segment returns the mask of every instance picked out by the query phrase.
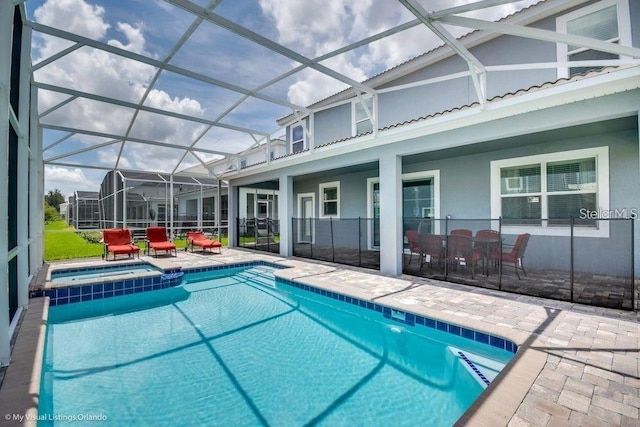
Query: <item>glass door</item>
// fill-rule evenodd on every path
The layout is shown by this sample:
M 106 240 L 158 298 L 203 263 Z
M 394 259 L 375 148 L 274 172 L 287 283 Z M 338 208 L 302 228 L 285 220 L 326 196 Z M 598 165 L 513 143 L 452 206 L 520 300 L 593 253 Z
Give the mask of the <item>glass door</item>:
M 425 178 L 425 179 L 406 181 L 403 182 L 403 231 L 410 230 L 418 230 L 419 233 L 433 233 L 432 221 L 429 220 L 434 218 L 434 182 L 433 178 Z

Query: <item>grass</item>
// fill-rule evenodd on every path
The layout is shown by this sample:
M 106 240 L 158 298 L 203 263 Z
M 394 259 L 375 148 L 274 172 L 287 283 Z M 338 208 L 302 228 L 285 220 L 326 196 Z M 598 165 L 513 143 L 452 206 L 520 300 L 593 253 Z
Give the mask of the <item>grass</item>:
M 78 232 L 72 227 L 68 226 L 64 220 L 45 223 L 44 240 L 44 253 L 45 261 L 51 261 L 81 258 L 99 257 L 103 254 L 104 246 L 102 243 L 90 243 L 81 236 L 85 234 L 89 236 L 90 240 L 97 241 L 101 236 L 100 232 Z M 186 246 L 186 239 L 175 239 L 174 242 L 178 250 L 183 250 Z M 141 254 L 146 248 L 146 244 L 143 240 L 136 243 L 141 249 Z M 228 238 L 224 236 L 221 242 L 224 246 L 228 246 Z M 95 234 L 100 234 L 98 238 Z
M 44 255 L 45 261 L 63 260 L 76 258 L 99 257 L 103 252 L 103 245 L 100 243 L 89 243 L 75 232 L 73 228 L 68 226 L 65 221 L 54 221 L 45 224 L 44 239 Z

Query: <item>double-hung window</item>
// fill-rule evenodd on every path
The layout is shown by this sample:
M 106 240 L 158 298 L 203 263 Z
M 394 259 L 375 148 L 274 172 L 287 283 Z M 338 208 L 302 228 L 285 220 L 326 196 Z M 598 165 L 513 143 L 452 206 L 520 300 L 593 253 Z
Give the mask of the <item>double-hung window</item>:
M 303 151 L 305 148 L 305 142 L 304 129 L 302 125 L 291 126 L 291 153 L 297 153 Z
M 334 182 L 322 183 L 319 187 L 320 198 L 321 202 L 320 207 L 320 218 L 334 217 L 339 218 L 340 216 L 340 182 L 336 181 Z
M 597 227 L 596 221 L 580 220 L 595 212 L 608 208 L 609 203 L 608 188 L 608 147 L 594 148 L 501 160 L 491 162 L 492 186 L 492 217 L 502 217 L 504 226 L 532 227 L 542 230 L 568 226 L 572 216 L 578 226 Z
M 631 34 L 629 18 L 629 9 L 628 0 L 605 0 L 564 15 L 557 18 L 557 28 L 559 32 L 574 35 L 631 46 Z M 558 43 L 558 61 L 578 61 L 619 59 L 619 56 L 613 53 L 603 52 L 586 48 Z M 592 70 L 602 68 L 597 66 L 577 66 L 559 68 L 559 77 L 569 77 Z
M 362 97 L 362 103 L 358 98 L 353 102 L 352 115 L 353 119 L 352 128 L 352 132 L 353 136 L 364 134 L 373 130 L 374 106 L 373 97 L 369 96 L 370 97 Z

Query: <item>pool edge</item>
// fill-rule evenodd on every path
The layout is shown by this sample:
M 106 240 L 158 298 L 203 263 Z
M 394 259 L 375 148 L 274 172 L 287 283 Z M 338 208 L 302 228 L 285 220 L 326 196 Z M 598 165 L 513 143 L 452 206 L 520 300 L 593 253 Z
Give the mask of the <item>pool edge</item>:
M 49 301 L 48 297 L 29 299 L 29 305 L 20 324 L 19 329 L 15 332 L 17 336 L 11 355 L 12 362 L 7 369 L 4 380 L 0 389 L 0 426 L 16 425 L 18 421 L 14 416 L 24 416 L 21 426 L 35 426 L 37 421 L 42 365 L 46 334 L 46 328 L 48 317 Z

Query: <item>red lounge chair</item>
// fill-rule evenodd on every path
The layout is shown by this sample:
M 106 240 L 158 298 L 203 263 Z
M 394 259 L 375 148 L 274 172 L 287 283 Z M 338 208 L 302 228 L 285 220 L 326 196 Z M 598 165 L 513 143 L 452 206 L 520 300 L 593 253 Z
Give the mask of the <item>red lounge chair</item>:
M 154 252 L 154 256 L 157 256 L 157 251 L 164 251 L 170 255 L 173 250 L 174 256 L 177 256 L 176 248 L 175 244 L 168 240 L 167 236 L 166 227 L 150 227 L 146 229 L 147 241 L 147 254 L 149 254 L 152 248 Z
M 194 250 L 194 246 L 202 247 L 202 251 L 204 251 L 208 248 L 213 252 L 212 248 L 218 248 L 220 254 L 221 252 L 222 244 L 218 241 L 209 239 L 205 236 L 203 232 L 200 231 L 196 232 L 187 232 L 187 246 L 185 249 L 186 252 L 190 245 L 192 253 Z
M 129 229 L 105 229 L 103 232 L 103 239 L 105 246 L 103 257 L 108 260 L 108 256 L 109 252 L 113 253 L 113 259 L 115 260 L 117 254 L 126 254 L 130 257 L 134 254 L 138 254 L 139 259 L 139 247 L 133 244 Z

